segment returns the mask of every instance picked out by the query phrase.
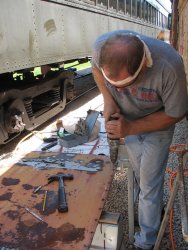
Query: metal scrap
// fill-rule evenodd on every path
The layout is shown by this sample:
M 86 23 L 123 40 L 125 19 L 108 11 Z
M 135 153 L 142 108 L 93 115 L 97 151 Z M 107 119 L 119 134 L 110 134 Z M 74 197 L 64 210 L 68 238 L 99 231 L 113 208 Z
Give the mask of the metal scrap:
M 78 123 L 77 124 L 74 134 L 69 135 L 62 137 L 64 138 L 59 138 L 58 143 L 60 145 L 68 148 L 72 147 L 88 142 L 92 133 L 94 127 L 99 114 L 99 112 L 94 110 L 89 110 L 87 115 L 86 120 L 80 119 Z
M 31 166 L 37 169 L 43 170 L 44 169 L 58 168 L 65 169 L 70 169 L 83 171 L 92 172 L 96 172 L 101 170 L 102 168 L 102 160 L 99 159 L 88 163 L 84 165 L 82 161 L 76 160 L 77 161 L 72 161 L 72 154 L 67 154 L 66 157 L 67 155 L 66 159 L 62 156 L 64 155 L 51 156 L 35 158 L 27 158 L 19 160 L 19 162 L 17 162 L 17 164 Z

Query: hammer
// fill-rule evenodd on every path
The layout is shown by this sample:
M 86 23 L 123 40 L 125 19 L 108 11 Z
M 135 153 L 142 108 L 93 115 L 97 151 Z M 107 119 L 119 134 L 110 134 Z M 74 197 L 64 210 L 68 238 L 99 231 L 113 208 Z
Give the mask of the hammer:
M 61 212 L 66 212 L 68 211 L 68 207 L 66 199 L 66 195 L 65 191 L 64 184 L 63 180 L 71 180 L 73 179 L 73 175 L 71 174 L 67 174 L 59 173 L 61 174 L 54 175 L 48 178 L 48 183 L 50 183 L 54 181 L 59 181 L 58 198 L 59 203 L 58 206 L 58 211 Z

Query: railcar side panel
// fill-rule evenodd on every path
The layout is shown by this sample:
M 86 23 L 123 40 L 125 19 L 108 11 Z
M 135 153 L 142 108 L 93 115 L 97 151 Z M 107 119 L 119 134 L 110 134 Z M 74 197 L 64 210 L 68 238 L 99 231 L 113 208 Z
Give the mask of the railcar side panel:
M 45 65 L 51 62 L 58 62 L 64 59 L 66 54 L 65 35 L 63 17 L 62 7 L 55 4 L 38 1 L 33 1 L 34 8 L 33 11 L 34 16 L 33 17 L 33 21 L 35 25 L 36 37 L 36 41 L 38 49 L 38 65 Z
M 13 1 L 9 0 L 2 0 L 0 3 L 0 73 L 6 72 L 13 71 L 20 68 L 25 68 L 29 67 L 35 63 L 37 56 L 38 51 L 37 46 L 35 26 L 33 20 L 33 10 L 32 1 L 15 0 L 13 5 Z
M 121 13 L 117 13 L 113 10 L 109 10 L 91 4 L 86 6 L 82 1 L 58 1 L 54 3 L 48 1 L 32 0 L 28 1 L 18 0 L 1 0 L 0 5 L 0 16 L 1 20 L 0 27 L 0 73 L 9 72 L 37 66 L 60 62 L 77 58 L 82 57 L 90 56 L 92 44 L 97 36 L 105 32 L 120 28 L 138 31 L 147 35 L 155 37 L 159 28 L 151 23 L 145 24 L 143 19 L 137 19 Z

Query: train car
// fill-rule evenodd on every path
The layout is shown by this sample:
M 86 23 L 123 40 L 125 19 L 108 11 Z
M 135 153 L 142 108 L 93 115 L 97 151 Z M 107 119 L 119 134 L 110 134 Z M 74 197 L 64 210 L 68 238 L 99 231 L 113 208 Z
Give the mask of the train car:
M 164 40 L 169 38 L 159 34 L 168 34 L 167 23 L 168 12 L 160 1 L 147 0 L 52 0 L 1 0 L 0 3 L 0 144 L 7 143 L 24 130 L 32 130 L 64 109 L 67 102 L 74 99 L 77 94 L 75 87 L 76 80 L 74 71 L 65 67 L 66 63 L 75 61 L 76 60 L 80 63 L 85 62 L 90 60 L 92 45 L 97 36 L 105 32 L 117 29 L 127 29 L 139 32 L 143 34 Z M 36 74 L 35 71 L 36 67 L 40 67 L 40 73 Z

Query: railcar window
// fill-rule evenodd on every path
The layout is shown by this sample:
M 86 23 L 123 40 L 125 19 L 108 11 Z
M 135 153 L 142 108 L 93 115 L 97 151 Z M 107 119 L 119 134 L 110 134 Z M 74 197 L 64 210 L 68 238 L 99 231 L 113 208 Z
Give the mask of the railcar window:
M 159 11 L 157 9 L 156 14 L 156 23 L 158 27 L 159 24 Z
M 137 1 L 136 0 L 132 0 L 132 16 L 136 17 L 137 15 Z
M 145 21 L 146 17 L 146 13 L 145 15 L 146 11 L 146 1 L 144 0 L 142 2 L 142 17 Z
M 162 24 L 162 15 L 159 11 L 159 25 L 161 28 Z
M 165 19 L 165 15 L 162 14 L 162 27 L 165 28 L 166 27 L 165 22 L 166 24 Z
M 157 26 L 159 26 L 159 11 L 157 11 Z
M 154 25 L 155 23 L 155 10 L 153 6 L 151 6 L 151 21 Z
M 168 28 L 168 17 L 165 16 L 165 28 Z
M 129 15 L 131 15 L 131 0 L 126 0 L 126 13 Z
M 148 4 L 145 0 L 145 10 L 144 8 L 145 12 L 145 18 L 144 18 L 147 22 L 148 20 Z
M 148 21 L 151 22 L 151 6 L 152 5 L 148 4 Z
M 164 28 L 166 28 L 166 18 L 165 15 L 163 21 L 164 19 Z
M 159 25 L 161 28 L 162 24 L 162 16 L 160 12 L 159 13 Z
M 168 25 L 168 29 L 171 29 L 172 25 L 172 15 L 171 12 L 168 16 L 168 20 L 167 25 Z
M 152 5 L 150 10 L 151 20 L 152 25 L 153 23 L 153 7 Z
M 155 17 L 155 25 L 157 25 L 157 11 L 158 10 L 154 9 L 155 15 L 154 19 Z
M 158 12 L 156 8 L 155 11 L 155 25 L 158 25 L 158 13 L 157 15 Z
M 148 15 L 149 17 L 148 13 L 149 5 L 146 1 L 145 8 L 145 19 L 148 23 Z
M 89 3 L 93 5 L 96 5 L 96 0 L 81 0 L 84 2 Z
M 160 13 L 160 24 L 159 24 L 161 28 L 162 26 L 162 13 Z
M 107 7 L 108 0 L 97 0 L 97 2 L 99 5 Z
M 151 16 L 151 22 L 153 25 L 154 21 L 154 16 L 153 7 L 152 5 L 150 10 Z
M 152 11 L 153 15 L 152 13 L 153 19 L 153 24 L 156 25 L 156 10 L 153 6 L 152 9 Z
M 117 7 L 117 0 L 109 0 L 109 8 L 115 9 L 116 11 Z
M 126 4 L 125 0 L 118 0 L 118 11 L 120 11 L 125 12 L 125 2 Z
M 140 19 L 141 17 L 141 0 L 137 0 L 137 15 Z

